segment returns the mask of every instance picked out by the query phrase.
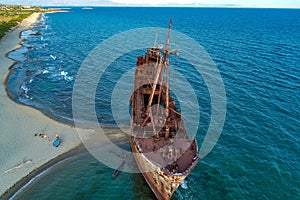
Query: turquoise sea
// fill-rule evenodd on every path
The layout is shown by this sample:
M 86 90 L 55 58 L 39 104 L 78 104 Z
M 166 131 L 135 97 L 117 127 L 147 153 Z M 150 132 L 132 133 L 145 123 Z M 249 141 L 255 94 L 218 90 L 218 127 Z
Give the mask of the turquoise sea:
M 171 199 L 300 199 L 300 52 L 300 9 L 292 9 L 167 8 L 97 7 L 92 10 L 84 10 L 73 6 L 69 12 L 42 15 L 32 30 L 22 32 L 23 47 L 10 53 L 8 56 L 19 61 L 13 68 L 8 80 L 8 91 L 15 101 L 37 108 L 49 116 L 63 122 L 72 124 L 72 90 L 77 72 L 85 58 L 97 45 L 115 34 L 136 28 L 151 27 L 168 27 L 169 17 L 173 16 L 173 29 L 191 37 L 204 47 L 215 63 L 222 77 L 226 93 L 226 119 L 221 136 L 213 150 L 201 161 L 187 178 L 184 186 L 180 187 Z M 72 158 L 58 166 L 32 184 L 16 197 L 16 199 L 153 199 L 154 197 L 143 178 L 140 174 L 121 173 L 115 180 L 110 177 L 113 170 L 100 163 L 87 153 Z M 107 126 L 116 126 L 111 110 L 111 97 L 114 86 L 123 73 L 135 66 L 136 57 L 144 52 L 145 49 L 134 51 L 116 59 L 105 75 L 105 83 L 98 87 L 95 97 L 97 118 L 100 123 Z M 192 85 L 200 107 L 200 122 L 196 138 L 200 147 L 208 127 L 211 116 L 211 100 L 205 82 L 180 55 L 174 65 Z M 125 140 L 123 144 L 127 149 L 128 145 Z M 129 121 L 124 120 L 124 125 L 128 125 Z

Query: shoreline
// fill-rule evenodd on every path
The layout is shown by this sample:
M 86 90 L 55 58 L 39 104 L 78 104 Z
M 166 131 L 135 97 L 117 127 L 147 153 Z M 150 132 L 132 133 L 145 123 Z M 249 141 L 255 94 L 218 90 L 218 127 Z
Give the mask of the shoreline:
M 32 14 L 21 22 L 3 37 L 0 42 L 0 77 L 1 81 L 0 96 L 0 104 L 2 108 L 0 112 L 0 124 L 1 130 L 0 135 L 1 139 L 0 152 L 1 161 L 0 162 L 0 174 L 1 178 L 0 183 L 0 197 L 4 194 L 19 181 L 33 171 L 54 158 L 68 151 L 81 144 L 81 142 L 74 127 L 63 125 L 58 122 L 54 122 L 45 116 L 39 111 L 24 105 L 18 104 L 10 99 L 6 91 L 5 83 L 6 85 L 7 76 L 11 73 L 11 69 L 17 61 L 11 59 L 6 56 L 13 50 L 23 47 L 21 44 L 22 40 L 20 37 L 23 31 L 30 29 L 33 24 L 37 22 L 41 14 L 38 12 Z M 51 148 L 54 132 L 58 133 L 62 133 L 62 139 L 69 142 L 62 145 L 64 146 L 57 149 Z M 46 144 L 41 137 L 34 137 L 34 134 L 42 133 L 42 132 L 48 135 L 48 140 Z M 27 165 L 19 165 L 26 160 L 30 160 Z M 48 152 L 49 154 L 44 155 L 40 152 Z
M 36 23 L 40 20 L 42 14 L 53 14 L 61 12 L 70 12 L 66 10 L 49 10 L 51 11 L 43 12 L 38 12 L 37 11 L 38 15 L 34 21 L 33 20 L 29 26 L 25 29 L 20 31 L 19 33 L 19 37 L 20 41 L 17 46 L 17 47 L 5 53 L 5 57 L 11 60 L 13 60 L 13 64 L 8 68 L 8 72 L 5 79 L 4 84 L 6 93 L 8 97 L 12 101 L 20 105 L 25 106 L 29 106 L 27 105 L 17 101 L 15 101 L 15 97 L 8 91 L 9 84 L 8 83 L 9 76 L 14 72 L 13 69 L 14 66 L 19 63 L 19 61 L 9 58 L 8 56 L 10 53 L 23 47 L 24 46 L 20 43 L 25 40 L 23 39 L 21 39 L 22 33 L 25 31 L 32 29 L 32 25 Z M 60 121 L 52 116 L 46 112 L 45 111 L 34 108 L 35 109 L 39 111 L 43 114 L 51 119 L 64 124 L 74 127 L 74 124 L 65 122 L 64 121 Z M 20 22 L 20 24 L 14 27 L 8 32 L 6 34 L 0 41 L 0 43 L 12 32 L 19 27 L 19 25 L 23 22 Z M 34 107 L 30 106 L 28 107 L 32 107 L 32 108 Z M 27 18 L 23 19 L 26 20 Z M 29 15 L 28 19 L 30 17 Z
M 82 143 L 70 150 L 58 156 L 47 162 L 31 172 L 29 174 L 18 181 L 10 188 L 4 193 L 0 195 L 0 199 L 9 199 L 16 195 L 15 197 L 17 197 L 24 190 L 40 178 L 39 175 L 42 174 L 41 177 L 43 177 L 45 171 L 47 173 L 51 173 L 51 170 L 56 167 L 59 167 L 59 165 L 64 165 L 68 160 L 73 158 L 77 156 L 81 156 L 85 154 L 89 154 L 89 152 Z M 127 138 L 123 138 L 119 139 L 115 139 L 114 141 L 118 143 L 127 140 Z M 112 173 L 115 170 L 111 169 Z
M 24 186 L 30 181 L 38 175 L 42 173 L 44 171 L 57 164 L 62 161 L 63 161 L 62 164 L 63 164 L 64 160 L 68 158 L 72 158 L 72 157 L 80 154 L 87 153 L 87 151 L 82 143 L 76 147 L 58 156 L 47 162 L 41 166 L 34 170 L 29 173 L 29 174 L 18 181 L 10 188 L 7 190 L 2 194 L 0 196 L 1 199 L 9 199 L 14 195 Z
M 0 91 L 0 105 L 2 108 L 0 112 L 0 125 L 1 129 L 0 134 L 0 174 L 1 178 L 0 183 L 0 198 L 8 198 L 39 173 L 50 166 L 85 149 L 81 141 L 77 132 L 79 130 L 85 133 L 88 139 L 92 138 L 96 133 L 95 129 L 88 127 L 83 127 L 77 128 L 71 125 L 53 119 L 39 110 L 14 101 L 10 98 L 6 90 L 7 78 L 14 64 L 17 62 L 7 57 L 10 52 L 23 46 L 21 44 L 22 40 L 20 37 L 23 31 L 29 30 L 33 24 L 37 22 L 42 13 L 33 13 L 10 31 L 0 40 L 0 80 L 1 84 Z M 117 141 L 125 138 L 126 134 L 122 133 L 115 128 L 107 128 L 111 130 L 109 134 L 111 140 Z M 52 143 L 55 137 L 58 132 L 63 142 L 58 148 L 53 147 Z M 33 135 L 43 133 L 47 135 L 48 139 Z M 22 166 L 26 159 L 30 163 Z

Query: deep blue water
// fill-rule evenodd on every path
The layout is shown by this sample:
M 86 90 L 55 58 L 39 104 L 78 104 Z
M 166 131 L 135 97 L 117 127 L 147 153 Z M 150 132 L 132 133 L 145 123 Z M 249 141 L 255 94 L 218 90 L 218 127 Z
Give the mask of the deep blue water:
M 13 72 L 8 79 L 9 91 L 16 101 L 38 108 L 52 117 L 72 124 L 72 90 L 77 71 L 85 58 L 97 45 L 115 34 L 135 28 L 150 27 L 168 27 L 169 16 L 173 16 L 173 29 L 185 34 L 194 39 L 205 48 L 218 67 L 225 86 L 227 111 L 225 123 L 221 137 L 212 152 L 202 160 L 187 179 L 188 189 L 179 188 L 173 199 L 299 199 L 300 193 L 300 136 L 300 10 L 286 9 L 232 9 L 198 8 L 116 8 L 110 7 L 87 10 L 73 7 L 71 12 L 50 14 L 45 14 L 32 30 L 23 32 L 22 37 L 26 39 L 23 43 L 24 47 L 8 54 L 20 62 L 13 67 Z M 140 175 L 122 173 L 116 180 L 110 180 L 111 171 L 88 156 L 84 156 L 60 168 L 23 193 L 25 199 L 49 199 L 55 190 L 56 199 L 62 198 L 61 193 L 69 199 L 97 198 L 118 199 L 149 199 L 154 198 Z M 131 52 L 115 60 L 104 76 L 106 82 L 97 88 L 96 99 L 96 111 L 99 122 L 111 126 L 115 125 L 110 109 L 111 101 L 110 97 L 116 83 L 123 73 L 135 66 L 136 56 L 142 54 L 144 50 Z M 201 114 L 197 137 L 200 146 L 208 127 L 211 114 L 210 96 L 204 81 L 186 61 L 179 57 L 174 65 L 188 80 L 196 93 Z M 42 35 L 29 35 L 38 32 Z M 58 183 L 61 187 L 53 187 Z M 67 186 L 72 182 L 72 187 Z M 130 123 L 125 120 L 124 124 Z

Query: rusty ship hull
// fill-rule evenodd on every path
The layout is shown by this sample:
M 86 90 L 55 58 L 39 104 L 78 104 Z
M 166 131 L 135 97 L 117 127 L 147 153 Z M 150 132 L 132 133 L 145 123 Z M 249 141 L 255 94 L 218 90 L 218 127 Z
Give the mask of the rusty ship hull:
M 155 195 L 160 200 L 165 200 L 170 199 L 172 195 L 179 185 L 190 173 L 199 161 L 198 148 L 196 140 L 189 138 L 182 115 L 177 108 L 177 103 L 171 96 L 169 90 L 170 60 L 171 50 L 169 49 L 170 33 L 172 25 L 171 19 L 165 49 L 161 45 L 152 47 L 147 49 L 145 56 L 138 56 L 137 60 L 132 94 L 130 98 L 131 108 L 131 130 L 130 143 L 133 154 L 140 171 Z
M 162 168 L 156 165 L 149 159 L 144 155 L 142 154 L 138 148 L 138 146 L 135 142 L 134 137 L 131 136 L 130 140 L 130 144 L 132 149 L 133 154 L 135 152 L 134 157 L 139 168 L 146 181 L 158 200 L 166 200 L 170 199 L 175 191 L 183 180 L 190 174 L 191 170 L 189 170 L 184 173 L 180 173 L 176 174 L 174 173 L 170 173 Z M 195 165 L 198 163 L 196 162 L 193 164 Z

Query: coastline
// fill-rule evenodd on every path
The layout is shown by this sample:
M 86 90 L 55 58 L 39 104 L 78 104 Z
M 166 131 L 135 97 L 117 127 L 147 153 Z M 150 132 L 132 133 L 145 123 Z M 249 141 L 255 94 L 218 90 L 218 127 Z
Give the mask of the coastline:
M 38 175 L 42 173 L 46 170 L 62 161 L 62 163 L 68 158 L 72 158 L 72 157 L 77 155 L 86 153 L 87 151 L 84 146 L 83 143 L 72 149 L 56 157 L 45 163 L 36 169 L 31 172 L 26 176 L 16 182 L 12 187 L 7 190 L 2 194 L 0 196 L 1 199 L 8 199 L 12 197 L 14 195 L 26 184 Z
M 0 198 L 9 198 L 25 184 L 41 172 L 53 165 L 71 156 L 86 151 L 78 135 L 77 131 L 83 132 L 86 138 L 91 139 L 96 136 L 97 130 L 90 128 L 77 128 L 71 125 L 60 122 L 46 115 L 41 111 L 31 107 L 21 104 L 15 102 L 11 99 L 6 91 L 7 77 L 11 71 L 11 67 L 17 62 L 7 57 L 8 53 L 23 46 L 20 44 L 22 40 L 20 37 L 23 31 L 30 29 L 33 24 L 37 22 L 41 13 L 34 13 L 22 21 L 18 26 L 13 28 L 0 42 L 0 80 L 1 84 L 0 91 L 0 105 L 2 108 L 0 111 L 0 125 L 1 129 L 0 134 Z M 124 139 L 128 136 L 115 128 L 105 128 L 110 140 L 115 141 Z M 62 144 L 57 148 L 53 147 L 52 143 L 55 139 L 57 132 L 62 140 Z M 41 133 L 47 135 L 47 138 L 42 138 L 38 136 Z
M 89 152 L 82 143 L 70 150 L 56 157 L 45 163 L 36 169 L 35 169 L 26 176 L 19 180 L 10 188 L 0 195 L 0 199 L 9 199 L 13 197 L 17 197 L 23 191 L 32 184 L 40 178 L 49 173 L 51 173 L 51 170 L 56 169 L 63 165 L 71 159 L 74 159 L 83 156 L 90 153 Z M 117 137 L 110 139 L 113 141 L 117 143 L 125 141 L 128 141 L 128 138 L 123 136 L 117 135 Z M 111 168 L 111 172 L 115 171 Z
M 51 173 L 52 167 L 58 167 L 65 164 L 65 162 L 69 161 L 69 159 L 73 159 L 75 157 L 84 155 L 89 153 L 83 143 L 80 143 L 80 144 L 69 150 L 55 157 L 33 170 L 27 175 L 18 180 L 8 189 L 4 192 L 5 193 L 0 194 L 0 199 L 9 199 L 15 195 L 22 193 L 22 191 L 39 179 L 41 174 L 44 175 L 43 173 Z M 120 142 L 127 141 L 128 137 L 124 134 L 119 132 L 116 128 L 109 128 L 105 127 L 107 128 L 103 128 L 108 134 L 110 141 L 118 143 Z M 89 139 L 93 139 L 92 135 Z M 112 172 L 114 171 L 112 168 Z
M 9 52 L 21 47 L 20 42 L 22 41 L 20 37 L 22 31 L 28 30 L 38 19 L 41 13 L 33 13 L 3 37 L 0 43 L 0 80 L 1 84 L 0 91 L 0 104 L 2 108 L 0 111 L 0 125 L 1 129 L 0 136 L 1 140 L 0 144 L 0 156 L 1 160 L 0 171 L 0 196 L 9 193 L 9 189 L 19 184 L 19 186 L 26 182 L 25 177 L 45 164 L 52 165 L 52 160 L 57 163 L 57 156 L 62 155 L 80 145 L 81 143 L 75 128 L 65 124 L 60 123 L 49 118 L 36 109 L 13 102 L 8 96 L 5 89 L 5 81 L 11 67 L 16 62 L 6 57 Z M 55 138 L 57 132 L 63 141 L 62 145 L 57 148 L 53 147 L 52 143 Z M 33 134 L 46 134 L 49 138 L 42 138 Z
M 3 194 L 17 182 L 29 174 L 34 170 L 56 157 L 76 147 L 82 143 L 79 138 L 75 128 L 65 124 L 60 123 L 49 118 L 42 114 L 41 112 L 30 107 L 18 104 L 10 99 L 7 94 L 5 88 L 5 81 L 11 67 L 16 62 L 6 57 L 7 54 L 13 50 L 21 47 L 20 42 L 22 41 L 20 37 L 22 31 L 28 30 L 38 19 L 41 13 L 34 13 L 22 21 L 18 26 L 8 33 L 0 42 L 0 80 L 1 84 L 0 91 L 0 103 L 1 107 L 0 116 L 0 125 L 1 129 L 0 136 L 1 140 L 0 144 L 0 174 L 1 178 L 0 183 L 0 197 Z M 56 149 L 52 145 L 56 133 L 58 133 L 63 141 L 62 145 Z M 43 138 L 33 135 L 36 134 L 42 134 L 40 133 L 46 134 L 49 138 Z M 20 165 L 26 161 L 28 161 L 24 166 Z

